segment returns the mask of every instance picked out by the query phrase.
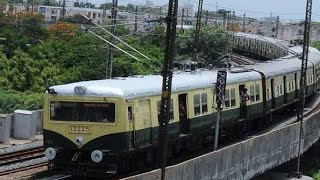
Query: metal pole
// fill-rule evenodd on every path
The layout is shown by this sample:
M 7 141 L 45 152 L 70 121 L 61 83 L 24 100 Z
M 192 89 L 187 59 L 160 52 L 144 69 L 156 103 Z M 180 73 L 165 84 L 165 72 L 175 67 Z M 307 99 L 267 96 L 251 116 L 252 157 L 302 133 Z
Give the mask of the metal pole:
M 275 38 L 278 38 L 279 26 L 279 22 L 280 24 L 279 20 L 279 16 L 277 16 L 276 27 L 276 31 Z
M 220 127 L 219 128 L 221 115 L 222 110 L 221 108 L 217 108 L 217 118 L 215 128 L 215 135 L 214 146 L 214 150 L 217 150 L 218 146 L 219 129 Z
M 200 32 L 201 24 L 201 18 L 202 10 L 203 0 L 199 0 L 198 10 L 197 17 L 196 31 L 195 38 L 193 46 L 193 60 L 196 61 L 197 61 L 198 51 L 198 44 Z
M 63 2 L 63 10 L 62 17 L 64 20 L 65 16 L 65 0 Z
M 205 25 L 208 25 L 208 10 L 206 10 L 206 14 Z
M 138 10 L 138 6 L 136 6 L 135 9 L 135 17 L 134 22 L 135 20 L 134 29 L 135 34 L 136 36 L 137 28 L 137 22 Z
M 108 51 L 108 55 L 107 68 L 106 77 L 109 79 L 113 78 L 112 77 L 113 58 L 113 48 L 110 44 Z M 111 25 L 116 25 L 117 21 L 117 10 L 118 0 L 113 0 L 113 4 L 111 18 L 112 18 Z M 112 26 L 111 29 L 111 34 L 115 35 L 116 27 L 117 26 Z M 110 42 L 113 43 L 114 41 L 114 37 L 112 36 L 110 36 Z
M 181 29 L 183 32 L 183 26 L 184 22 L 183 24 L 184 18 L 184 7 L 182 10 L 181 24 Z
M 305 19 L 304 28 L 303 50 L 302 57 L 301 74 L 300 81 L 299 102 L 298 113 L 297 118 L 299 122 L 300 120 L 299 142 L 298 152 L 297 173 L 301 175 L 298 177 L 302 176 L 300 172 L 300 162 L 301 146 L 301 142 L 303 138 L 303 122 L 305 99 L 305 94 L 307 74 L 308 53 L 309 51 L 309 39 L 311 22 L 312 4 L 312 0 L 307 0 L 306 9 Z
M 246 14 L 243 14 L 243 23 L 242 32 L 245 32 L 245 24 L 246 18 Z
M 168 140 L 167 133 L 168 124 L 170 116 L 171 89 L 172 87 L 172 75 L 173 63 L 175 52 L 175 44 L 176 32 L 177 20 L 178 0 L 169 0 L 168 14 L 166 18 L 167 27 L 166 34 L 166 43 L 165 50 L 163 67 L 162 72 L 163 79 L 162 86 L 161 100 L 160 109 L 160 115 L 158 140 L 158 146 L 159 150 L 158 153 L 158 157 L 159 161 L 158 162 L 161 169 L 161 180 L 165 180 L 165 170 L 167 159 L 167 144 Z

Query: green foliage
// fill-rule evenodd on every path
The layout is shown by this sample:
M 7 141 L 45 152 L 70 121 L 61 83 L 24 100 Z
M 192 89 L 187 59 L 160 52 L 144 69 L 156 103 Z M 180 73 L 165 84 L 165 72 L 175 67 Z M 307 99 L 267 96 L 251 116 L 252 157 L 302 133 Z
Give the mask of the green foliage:
M 15 16 L 11 15 L 0 14 L 0 37 L 4 37 L 7 39 L 4 41 L 0 41 L 0 43 L 4 44 L 4 49 L 2 50 L 8 58 L 12 58 L 14 55 L 14 51 L 18 48 L 27 52 L 28 46 L 39 43 L 46 39 L 48 34 L 42 23 L 43 21 L 41 17 L 37 15 L 31 14 L 19 14 Z
M 311 43 L 311 46 L 317 48 L 319 51 L 320 49 L 320 41 L 315 41 Z
M 194 41 L 196 33 L 194 29 L 187 31 L 183 34 L 179 34 L 182 36 L 178 36 L 177 41 L 177 50 L 178 58 L 192 57 L 193 54 L 196 53 L 198 54 L 200 58 L 204 59 L 208 63 L 212 63 L 214 62 L 220 57 L 226 53 L 226 48 L 227 46 L 230 42 L 230 37 L 226 31 L 222 28 L 221 27 L 209 26 L 203 26 L 201 29 L 198 39 L 199 41 L 198 45 L 195 49 L 194 46 Z
M 312 178 L 315 180 L 320 180 L 320 169 L 319 171 L 313 174 Z
M 7 91 L 1 91 L 0 89 L 0 112 L 3 113 L 11 113 L 15 110 L 18 109 L 35 110 L 42 109 L 43 107 L 44 98 L 44 94 L 42 93 L 35 94 L 15 92 Z
M 109 45 L 98 38 L 72 25 L 72 34 L 66 38 L 62 38 L 61 33 L 70 33 L 70 28 L 58 25 L 54 28 L 45 29 L 43 25 L 43 19 L 39 16 L 31 14 L 23 14 L 16 16 L 7 15 L 0 14 L 0 37 L 5 37 L 6 41 L 0 41 L 0 109 L 10 112 L 15 109 L 19 108 L 32 110 L 41 108 L 45 89 L 53 85 L 89 80 L 102 79 L 106 78 L 106 66 L 108 58 L 108 53 Z M 113 53 L 113 77 L 134 75 L 141 74 L 146 75 L 158 72 L 161 68 L 164 57 L 165 41 L 165 30 L 162 26 L 154 29 L 151 34 L 131 36 L 128 36 L 129 32 L 124 26 L 117 26 L 116 31 L 116 35 L 133 47 L 151 59 L 149 59 L 134 51 L 116 40 L 112 40 L 116 45 L 139 59 L 137 60 L 114 48 Z M 198 54 L 203 58 L 212 59 L 220 58 L 220 53 L 215 52 L 225 47 L 228 42 L 228 38 L 226 32 L 222 29 L 211 27 L 203 27 L 199 39 L 200 46 L 196 49 Z M 178 36 L 176 50 L 179 58 L 184 59 L 190 57 L 194 51 L 193 42 L 196 31 L 192 30 Z M 79 15 L 65 20 L 71 22 L 86 23 Z M 96 33 L 109 40 L 110 36 L 105 32 L 100 29 L 94 29 Z M 132 10 L 136 7 L 133 5 L 129 5 L 121 8 L 126 8 Z M 44 3 L 45 1 L 38 0 L 37 3 Z M 39 94 L 28 94 L 31 92 L 41 93 Z M 141 11 L 148 10 L 142 8 Z M 111 22 L 103 22 L 107 24 Z

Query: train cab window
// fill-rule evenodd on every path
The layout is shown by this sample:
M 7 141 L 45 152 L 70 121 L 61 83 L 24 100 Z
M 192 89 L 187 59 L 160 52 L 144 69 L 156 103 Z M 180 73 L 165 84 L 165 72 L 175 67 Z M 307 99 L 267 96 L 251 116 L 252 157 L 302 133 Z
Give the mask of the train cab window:
M 173 121 L 174 119 L 174 113 L 173 108 L 174 110 L 173 106 L 174 108 L 173 99 L 171 99 L 170 106 L 170 118 L 169 122 Z M 161 101 L 157 101 L 157 108 L 158 120 L 160 123 L 160 115 Z
M 115 104 L 113 103 L 99 102 L 78 102 L 56 101 L 51 101 L 50 104 L 50 119 L 56 121 L 75 121 L 96 122 L 100 122 L 111 123 L 115 122 Z

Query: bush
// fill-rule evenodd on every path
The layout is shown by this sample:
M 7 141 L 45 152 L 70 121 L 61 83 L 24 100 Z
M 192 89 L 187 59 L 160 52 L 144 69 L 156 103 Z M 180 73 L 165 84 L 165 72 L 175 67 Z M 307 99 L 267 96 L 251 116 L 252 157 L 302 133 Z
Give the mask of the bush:
M 44 93 L 36 93 L 32 94 L 28 93 L 12 92 L 4 91 L 0 91 L 0 112 L 3 113 L 11 113 L 15 110 L 17 109 L 30 110 L 35 110 L 42 109 L 43 107 L 44 97 Z

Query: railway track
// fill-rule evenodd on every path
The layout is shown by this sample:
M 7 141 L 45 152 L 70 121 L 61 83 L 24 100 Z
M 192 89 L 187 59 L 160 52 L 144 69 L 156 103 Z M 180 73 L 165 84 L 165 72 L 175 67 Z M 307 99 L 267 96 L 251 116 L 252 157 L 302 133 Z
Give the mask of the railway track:
M 42 145 L 41 147 L 38 147 L 24 150 L 16 151 L 0 155 L 0 167 L 3 169 L 0 169 L 0 176 L 6 175 L 12 173 L 23 171 L 40 167 L 47 165 L 47 162 L 43 160 L 44 156 L 43 149 Z

